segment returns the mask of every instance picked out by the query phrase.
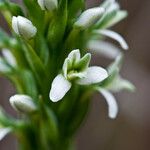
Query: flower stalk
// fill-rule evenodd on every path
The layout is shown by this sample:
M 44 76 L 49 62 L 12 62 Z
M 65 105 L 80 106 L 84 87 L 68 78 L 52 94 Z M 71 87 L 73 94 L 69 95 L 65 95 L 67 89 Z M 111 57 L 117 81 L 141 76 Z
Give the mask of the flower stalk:
M 17 94 L 10 97 L 10 104 L 17 113 L 21 114 L 19 118 L 8 117 L 6 113 L 0 112 L 0 140 L 9 133 L 13 133 L 17 138 L 20 144 L 20 149 L 31 150 L 37 149 L 44 150 L 73 150 L 74 137 L 86 117 L 89 110 L 91 101 L 93 94 L 97 91 L 104 96 L 108 105 L 108 116 L 113 119 L 117 116 L 118 110 L 117 102 L 111 92 L 117 92 L 124 89 L 133 91 L 134 87 L 130 82 L 122 78 L 119 74 L 123 57 L 122 56 L 121 48 L 128 49 L 128 46 L 122 36 L 115 32 L 108 29 L 126 17 L 126 11 L 121 11 L 118 3 L 114 0 L 107 0 L 99 6 L 94 8 L 86 9 L 85 0 L 36 0 L 23 0 L 23 9 L 18 4 L 4 0 L 0 0 L 0 10 L 9 26 L 11 34 L 9 35 L 2 29 L 0 29 L 0 49 L 3 53 L 0 57 L 0 74 L 6 77 L 13 83 Z M 106 55 L 105 57 L 113 58 L 112 63 L 109 67 L 92 66 L 91 59 L 93 58 L 92 51 L 98 54 Z M 104 41 L 104 37 L 108 37 L 114 39 L 119 43 L 120 49 L 110 43 Z

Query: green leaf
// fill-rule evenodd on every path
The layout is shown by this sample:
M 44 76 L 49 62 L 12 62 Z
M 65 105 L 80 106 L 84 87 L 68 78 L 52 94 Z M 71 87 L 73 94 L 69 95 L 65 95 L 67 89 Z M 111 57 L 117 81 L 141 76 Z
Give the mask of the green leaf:
M 56 48 L 62 40 L 64 35 L 67 23 L 68 15 L 67 4 L 67 0 L 61 0 L 60 3 L 58 10 L 54 15 L 52 19 L 53 19 L 51 23 L 50 24 L 48 34 L 48 40 L 52 48 Z
M 45 66 L 46 65 L 47 65 L 49 60 L 49 56 L 50 57 L 48 45 L 47 46 L 46 40 L 41 34 L 37 34 L 35 38 L 36 41 L 35 48 L 37 51 L 37 52 L 39 55 L 41 59 Z
M 10 27 L 11 27 L 11 22 L 12 16 L 16 16 L 21 15 L 19 16 L 24 16 L 24 14 L 20 6 L 7 0 L 0 0 L 0 10 L 3 15 L 5 18 Z
M 39 57 L 38 55 L 37 57 L 37 55 L 31 46 L 27 44 L 25 46 L 24 43 L 22 43 L 23 49 L 26 56 L 27 60 L 30 65 L 30 66 L 35 74 L 36 77 L 41 86 L 43 85 L 43 83 L 41 77 L 44 78 L 42 77 L 47 77 L 46 72 L 44 65 L 41 61 Z
M 10 46 L 10 42 L 11 38 L 0 28 L 0 48 L 2 48 L 9 47 Z
M 35 0 L 23 0 L 25 6 L 26 6 L 28 14 L 31 19 L 33 23 L 37 28 L 40 33 L 42 29 L 43 31 L 43 25 L 44 13 L 41 9 L 37 3 L 37 1 Z
M 18 75 L 18 77 L 22 83 L 21 84 L 24 88 L 25 92 L 24 90 L 24 94 L 25 94 L 29 95 L 35 99 L 37 99 L 38 95 L 38 91 L 36 83 L 34 76 L 32 72 L 28 70 L 21 70 L 15 75 Z
M 45 138 L 47 142 L 48 139 L 49 141 L 50 139 L 50 141 L 55 143 L 58 138 L 59 131 L 58 130 L 58 121 L 55 114 L 54 113 L 51 109 L 51 108 L 48 107 L 43 104 L 43 102 L 42 100 L 40 104 L 41 110 L 40 108 L 41 112 L 41 118 L 40 122 L 41 128 L 42 129 L 41 132 L 41 136 L 44 136 L 41 138 Z
M 68 16 L 69 20 L 71 20 L 75 18 L 78 12 L 84 9 L 85 5 L 85 1 L 83 0 L 71 0 L 73 1 L 69 1 L 68 8 Z
M 17 121 L 12 118 L 13 117 L 8 116 L 2 107 L 0 105 L 0 126 L 5 127 L 14 127 L 17 123 Z
M 19 16 L 24 16 L 24 14 L 21 7 L 17 4 L 11 2 L 7 2 L 6 5 L 7 5 L 7 9 L 11 12 L 12 16 L 18 16 L 21 15 Z

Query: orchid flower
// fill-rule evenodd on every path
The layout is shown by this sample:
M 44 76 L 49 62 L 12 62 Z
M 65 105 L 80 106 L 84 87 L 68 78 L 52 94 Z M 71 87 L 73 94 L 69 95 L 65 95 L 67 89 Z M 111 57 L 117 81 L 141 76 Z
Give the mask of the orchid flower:
M 82 85 L 89 85 L 99 83 L 101 82 L 108 77 L 108 73 L 107 72 L 104 68 L 96 66 L 89 67 L 89 63 L 91 58 L 91 54 L 89 53 L 88 53 L 81 58 L 80 56 L 80 52 L 78 49 L 72 51 L 65 60 L 63 65 L 62 72 L 62 73 L 57 75 L 53 81 L 52 84 L 49 96 L 51 101 L 56 102 L 60 100 L 61 100 L 70 89 L 72 85 L 72 81 L 75 80 L 77 84 Z
M 109 66 L 107 70 L 108 70 L 108 74 L 109 74 L 108 78 L 101 82 L 101 85 L 96 87 L 96 89 L 99 93 L 103 95 L 104 99 L 105 98 L 108 105 L 108 113 L 109 117 L 113 119 L 116 118 L 118 111 L 118 106 L 116 100 L 117 99 L 113 96 L 112 92 L 118 92 L 125 89 L 126 90 L 130 91 L 134 91 L 135 89 L 134 85 L 130 82 L 128 80 L 124 79 L 119 75 L 119 70 L 120 72 L 121 65 L 123 58 L 121 54 L 119 55 L 118 55 L 113 63 Z

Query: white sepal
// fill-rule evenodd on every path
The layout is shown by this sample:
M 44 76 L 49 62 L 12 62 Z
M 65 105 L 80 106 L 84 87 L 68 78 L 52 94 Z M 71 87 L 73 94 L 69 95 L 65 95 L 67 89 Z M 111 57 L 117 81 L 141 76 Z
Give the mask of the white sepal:
M 102 81 L 108 77 L 108 73 L 107 72 L 104 68 L 96 66 L 91 66 L 93 67 L 89 67 L 87 70 L 87 73 L 85 77 L 81 79 L 80 79 L 76 82 L 81 85 L 88 85 L 98 83 Z
M 72 50 L 69 54 L 67 58 L 69 59 L 71 63 L 74 63 L 80 60 L 80 53 L 79 49 L 75 49 L 77 50 Z
M 100 7 L 94 7 L 96 8 L 91 8 L 87 10 L 86 10 L 80 15 L 79 19 L 75 22 L 75 26 L 83 28 L 87 28 L 96 23 L 104 12 L 105 10 L 104 8 Z
M 51 89 L 49 95 L 51 101 L 56 102 L 62 99 L 69 90 L 71 87 L 71 83 L 61 74 L 60 74 L 56 76 L 52 83 Z
M 0 126 L 0 142 L 9 132 L 10 134 L 11 130 L 8 126 L 8 128 L 1 128 Z
M 103 30 L 95 30 L 94 33 L 97 33 L 111 38 L 117 41 L 118 43 L 119 41 L 119 43 L 123 49 L 127 50 L 129 48 L 128 45 L 121 35 L 113 31 L 105 29 L 101 29 Z
M 97 90 L 104 96 L 108 105 L 108 113 L 109 117 L 113 119 L 116 118 L 118 111 L 118 107 L 115 97 L 108 91 L 104 89 L 99 88 L 101 89 Z
M 26 18 L 21 16 L 16 16 L 18 17 L 13 16 L 12 21 L 12 27 L 16 34 L 17 34 L 24 37 L 24 38 L 29 39 L 35 36 L 35 35 L 37 31 L 36 27 L 33 25 L 31 21 Z
M 47 10 L 51 11 L 57 8 L 58 6 L 58 1 L 56 0 L 38 0 L 38 3 L 42 10 Z
M 105 41 L 92 40 L 90 41 L 89 42 L 87 46 L 88 49 L 92 51 L 90 52 L 94 52 L 103 56 L 107 57 L 111 59 L 115 59 L 120 53 L 120 49 L 114 45 L 110 43 Z

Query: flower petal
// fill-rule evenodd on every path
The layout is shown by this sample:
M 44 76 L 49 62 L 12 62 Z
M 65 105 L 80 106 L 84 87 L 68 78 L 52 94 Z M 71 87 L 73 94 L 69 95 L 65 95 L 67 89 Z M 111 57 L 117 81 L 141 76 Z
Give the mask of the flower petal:
M 91 40 L 88 44 L 87 47 L 90 51 L 91 49 L 91 52 L 94 52 L 98 54 L 102 55 L 111 59 L 115 59 L 119 54 L 120 53 L 120 49 L 118 48 L 114 45 L 108 42 L 95 40 Z
M 104 96 L 108 105 L 108 113 L 109 117 L 113 119 L 116 118 L 118 111 L 118 106 L 116 100 L 112 94 L 108 91 L 104 89 L 99 89 L 98 91 Z
M 87 72 L 86 77 L 78 80 L 78 84 L 82 85 L 86 85 L 98 83 L 102 81 L 108 77 L 108 73 L 107 72 L 104 68 L 96 66 L 92 66 L 94 67 L 89 67 L 87 70 Z
M 62 99 L 69 90 L 71 87 L 71 83 L 67 80 L 65 78 L 62 74 L 60 74 L 56 76 L 52 83 L 52 84 L 49 96 L 50 97 L 50 101 L 51 100 L 54 102 L 56 102 Z
M 96 30 L 93 32 L 98 33 L 100 34 L 111 38 L 119 42 L 119 43 L 123 49 L 127 50 L 129 48 L 128 45 L 121 35 L 113 31 L 105 29 L 101 30 Z
M 10 128 L 0 128 L 0 142 L 9 132 L 10 134 L 11 130 Z
M 73 50 L 69 53 L 68 58 L 71 62 L 71 63 L 76 62 L 80 60 L 80 53 L 79 49 L 75 49 L 77 50 Z

